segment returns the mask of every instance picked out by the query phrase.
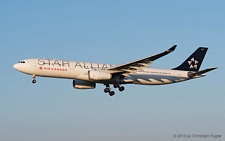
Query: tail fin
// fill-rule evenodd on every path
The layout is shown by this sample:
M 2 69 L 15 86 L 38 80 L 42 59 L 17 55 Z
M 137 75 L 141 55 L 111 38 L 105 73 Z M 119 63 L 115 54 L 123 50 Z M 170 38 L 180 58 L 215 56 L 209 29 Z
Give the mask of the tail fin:
M 200 47 L 190 56 L 179 66 L 173 69 L 174 70 L 178 70 L 193 71 L 198 71 L 202 63 L 206 53 L 208 49 L 209 48 L 202 47 Z

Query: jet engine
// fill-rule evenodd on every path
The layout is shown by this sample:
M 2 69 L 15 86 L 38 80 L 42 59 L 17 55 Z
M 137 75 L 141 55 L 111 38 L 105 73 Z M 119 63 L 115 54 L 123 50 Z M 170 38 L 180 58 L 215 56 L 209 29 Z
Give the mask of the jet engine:
M 96 70 L 89 70 L 88 73 L 89 80 L 97 80 L 95 81 L 104 80 L 110 80 L 112 78 L 112 74 L 102 71 Z
M 94 89 L 96 87 L 96 83 L 91 82 L 87 81 L 79 80 L 73 80 L 73 87 L 76 89 Z

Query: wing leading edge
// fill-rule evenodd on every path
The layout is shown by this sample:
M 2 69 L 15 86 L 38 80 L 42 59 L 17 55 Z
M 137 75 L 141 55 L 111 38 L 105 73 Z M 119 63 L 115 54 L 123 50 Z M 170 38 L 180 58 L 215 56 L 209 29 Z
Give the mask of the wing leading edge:
M 151 56 L 135 61 L 121 65 L 108 69 L 108 71 L 121 72 L 131 72 L 135 70 L 142 69 L 140 68 L 148 66 L 150 65 L 152 61 L 156 60 L 172 52 L 176 49 L 177 45 L 172 46 L 170 49 L 169 49 L 161 53 Z

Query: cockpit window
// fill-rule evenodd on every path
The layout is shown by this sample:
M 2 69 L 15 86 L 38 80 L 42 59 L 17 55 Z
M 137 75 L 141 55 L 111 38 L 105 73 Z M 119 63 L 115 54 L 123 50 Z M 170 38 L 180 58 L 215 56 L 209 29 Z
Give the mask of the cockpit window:
M 19 61 L 19 63 L 25 63 L 25 61 Z

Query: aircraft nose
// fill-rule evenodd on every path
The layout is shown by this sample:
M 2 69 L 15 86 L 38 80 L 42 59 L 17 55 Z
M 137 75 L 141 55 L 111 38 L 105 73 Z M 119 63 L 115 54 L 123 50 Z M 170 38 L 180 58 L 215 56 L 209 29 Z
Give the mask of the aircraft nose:
M 14 69 L 18 70 L 18 64 L 14 64 L 13 67 Z
M 13 68 L 16 69 L 18 71 L 26 73 L 27 72 L 27 68 L 26 65 L 19 63 L 15 64 L 14 63 Z

